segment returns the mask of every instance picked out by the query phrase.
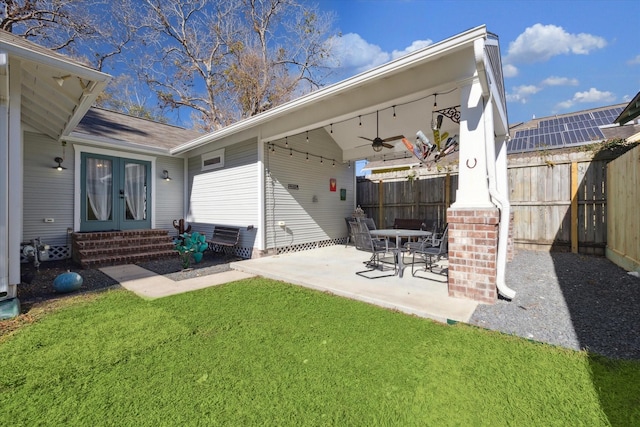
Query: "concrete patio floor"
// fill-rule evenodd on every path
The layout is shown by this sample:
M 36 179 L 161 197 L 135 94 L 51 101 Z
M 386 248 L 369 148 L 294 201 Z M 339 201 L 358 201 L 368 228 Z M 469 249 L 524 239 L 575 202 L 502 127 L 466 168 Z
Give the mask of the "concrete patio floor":
M 405 267 L 403 277 L 394 276 L 375 279 L 368 279 L 355 274 L 364 269 L 363 261 L 369 260 L 369 254 L 358 250 L 350 246 L 335 245 L 304 251 L 247 260 L 230 263 L 232 269 L 331 293 L 340 296 L 443 322 L 450 320 L 468 322 L 478 304 L 474 301 L 449 297 L 446 283 L 440 283 L 446 280 L 446 276 L 426 273 L 421 274 L 435 280 L 428 280 L 412 277 L 410 264 Z
M 359 276 L 355 273 L 366 269 L 362 262 L 369 260 L 370 254 L 349 246 L 335 245 L 327 247 L 230 263 L 230 271 L 208 275 L 176 282 L 136 265 L 129 265 L 100 268 L 101 271 L 118 281 L 122 286 L 147 299 L 159 298 L 231 282 L 255 276 L 260 276 L 293 284 L 372 304 L 445 323 L 450 320 L 468 323 L 478 304 L 474 301 L 449 297 L 445 275 L 423 272 L 419 275 L 433 279 L 428 280 L 411 276 L 411 264 L 405 266 L 403 277 L 394 276 L 372 279 Z M 373 276 L 390 273 L 374 271 L 367 274 Z M 447 260 L 442 260 L 437 265 L 447 267 Z

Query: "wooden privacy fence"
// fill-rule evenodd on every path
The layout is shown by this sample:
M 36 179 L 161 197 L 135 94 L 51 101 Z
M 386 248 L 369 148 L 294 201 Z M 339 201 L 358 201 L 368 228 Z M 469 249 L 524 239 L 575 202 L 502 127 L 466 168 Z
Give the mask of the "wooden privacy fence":
M 380 228 L 391 228 L 396 218 L 436 221 L 440 224 L 446 224 L 446 208 L 455 201 L 455 193 L 452 189 L 457 188 L 458 174 L 432 177 L 427 179 L 391 181 L 379 183 L 375 181 L 365 180 L 358 181 L 356 190 L 357 204 L 364 210 L 367 215 L 375 220 Z
M 586 161 L 550 159 L 543 162 L 537 157 L 534 164 L 530 158 L 510 162 L 508 173 L 511 206 L 514 217 L 513 237 L 516 247 L 522 248 L 548 250 L 561 250 L 604 255 L 607 235 L 606 222 L 606 195 L 605 191 L 606 161 Z M 406 180 L 381 182 L 364 180 L 357 183 L 357 204 L 382 227 L 391 227 L 395 218 L 431 219 L 446 223 L 446 208 L 454 202 L 458 179 L 457 173 L 412 181 Z
M 610 163 L 607 171 L 608 211 L 609 220 L 607 226 L 608 237 L 606 254 L 609 259 L 628 270 L 640 270 L 640 145 Z

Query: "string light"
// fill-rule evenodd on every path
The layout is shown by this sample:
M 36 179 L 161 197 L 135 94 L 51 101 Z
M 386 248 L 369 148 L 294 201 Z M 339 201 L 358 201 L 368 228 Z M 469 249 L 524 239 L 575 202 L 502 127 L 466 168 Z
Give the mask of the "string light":
M 390 108 L 393 110 L 392 117 L 397 119 L 396 107 L 412 104 L 423 100 L 431 96 L 434 96 L 433 112 L 437 111 L 437 95 L 444 95 L 452 92 L 459 88 L 455 87 L 445 92 L 433 93 L 420 98 L 391 106 L 379 111 L 383 111 Z M 304 153 L 303 151 L 299 151 L 294 149 L 292 151 L 288 143 L 288 135 L 284 137 L 284 149 L 290 149 L 290 157 L 293 151 Z M 356 117 L 358 117 L 358 123 L 359 127 L 362 127 L 362 113 Z M 271 145 L 271 152 L 275 153 L 275 144 L 267 142 L 267 146 Z M 336 122 L 341 123 L 353 120 L 353 117 Z M 309 132 L 308 130 L 305 132 L 307 144 L 309 141 Z M 449 108 L 447 109 L 456 110 L 461 106 L 457 105 Z M 333 123 L 330 123 L 330 133 L 333 134 Z M 455 119 L 446 114 L 445 114 L 448 118 L 452 119 L 455 123 L 459 123 Z M 306 156 L 306 160 L 309 161 L 309 154 L 307 151 Z M 348 166 L 351 167 L 351 162 L 349 159 Z M 404 154 L 405 158 L 412 156 Z M 320 157 L 312 154 L 311 156 Z M 372 158 L 376 158 L 375 154 Z M 403 158 L 401 157 L 393 157 L 396 158 Z M 283 148 L 280 145 L 279 148 Z
M 333 160 L 332 165 L 332 167 L 335 167 L 335 160 Z
M 323 162 L 323 158 L 321 155 L 320 160 L 321 165 Z
M 293 152 L 291 148 L 290 149 L 290 157 L 294 156 L 293 155 Z

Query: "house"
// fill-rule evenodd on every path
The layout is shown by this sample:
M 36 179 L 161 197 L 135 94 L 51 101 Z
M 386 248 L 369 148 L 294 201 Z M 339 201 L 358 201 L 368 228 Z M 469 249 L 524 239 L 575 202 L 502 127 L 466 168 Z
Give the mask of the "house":
M 0 153 L 0 169 L 8 170 L 0 182 L 0 228 L 7 238 L 2 240 L 0 274 L 6 299 L 15 296 L 15 287 L 19 282 L 19 242 L 39 237 L 68 257 L 69 235 L 134 228 L 173 231 L 173 219 L 184 218 L 194 229 L 209 233 L 217 225 L 235 226 L 242 230 L 236 253 L 247 258 L 344 242 L 347 234 L 344 219 L 355 210 L 355 160 L 380 159 L 406 150 L 398 139 L 381 145 L 375 138 L 414 134 L 428 125 L 426 117 L 437 108 L 446 118 L 441 131 L 460 135 L 460 157 L 467 167 L 461 168 L 456 203 L 449 209 L 450 241 L 449 294 L 494 303 L 499 292 L 510 298 L 514 293 L 504 282 L 509 211 L 506 171 L 507 116 L 498 38 L 481 25 L 381 66 L 206 135 L 196 135 L 184 129 L 148 122 L 89 106 L 110 78 L 6 33 L 0 33 L 0 55 L 4 56 L 2 121 L 10 150 Z M 32 112 L 33 105 L 55 108 L 51 124 L 46 111 Z M 464 238 L 470 230 L 482 231 L 484 239 Z M 34 93 L 44 93 L 44 99 L 34 99 Z M 55 170 L 56 163 L 67 168 L 62 171 Z M 488 263 L 486 251 L 496 258 Z

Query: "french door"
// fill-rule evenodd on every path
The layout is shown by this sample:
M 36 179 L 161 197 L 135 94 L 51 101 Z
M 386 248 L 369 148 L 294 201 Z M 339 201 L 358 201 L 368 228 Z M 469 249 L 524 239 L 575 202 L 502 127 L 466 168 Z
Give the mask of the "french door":
M 90 153 L 81 153 L 81 231 L 100 231 L 142 229 L 150 228 L 151 224 L 150 212 L 151 202 L 150 176 L 151 168 L 151 162 Z

